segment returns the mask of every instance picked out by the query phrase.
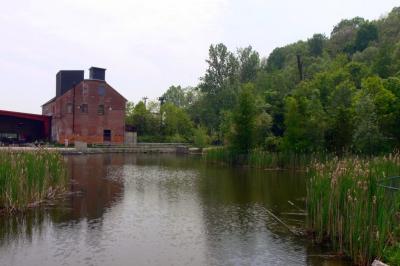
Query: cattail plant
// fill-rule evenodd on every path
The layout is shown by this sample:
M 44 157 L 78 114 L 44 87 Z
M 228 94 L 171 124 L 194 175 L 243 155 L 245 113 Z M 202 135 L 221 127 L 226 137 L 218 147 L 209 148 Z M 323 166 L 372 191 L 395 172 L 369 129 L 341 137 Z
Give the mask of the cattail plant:
M 5 210 L 9 211 L 18 210 L 23 210 L 29 206 L 40 202 L 45 199 L 53 197 L 65 190 L 67 179 L 66 170 L 63 158 L 59 153 L 42 149 L 33 151 L 23 151 L 1 150 L 0 153 L 0 210 Z
M 389 189 L 384 185 L 387 180 L 388 176 L 395 176 L 400 174 L 400 154 L 393 154 L 383 157 L 369 158 L 349 157 L 340 159 L 336 157 L 324 163 L 314 161 L 309 169 L 310 178 L 307 188 L 308 225 L 315 238 L 318 242 L 329 241 L 338 252 L 351 257 L 358 265 L 370 265 L 375 258 L 383 258 L 385 249 L 398 245 L 398 237 L 397 232 L 399 222 L 398 218 L 400 202 L 400 194 L 397 190 Z

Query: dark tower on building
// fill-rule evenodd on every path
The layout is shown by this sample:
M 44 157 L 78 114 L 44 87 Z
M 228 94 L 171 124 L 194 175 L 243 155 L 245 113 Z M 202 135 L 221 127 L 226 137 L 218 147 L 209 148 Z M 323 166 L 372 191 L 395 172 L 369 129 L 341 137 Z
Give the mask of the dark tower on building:
M 102 68 L 95 67 L 91 67 L 89 70 L 89 79 L 96 80 L 105 80 L 105 73 L 106 69 Z
M 59 97 L 69 90 L 75 85 L 79 84 L 80 82 L 84 80 L 84 71 L 82 70 L 62 70 L 57 73 L 56 78 L 56 95 L 57 99 Z

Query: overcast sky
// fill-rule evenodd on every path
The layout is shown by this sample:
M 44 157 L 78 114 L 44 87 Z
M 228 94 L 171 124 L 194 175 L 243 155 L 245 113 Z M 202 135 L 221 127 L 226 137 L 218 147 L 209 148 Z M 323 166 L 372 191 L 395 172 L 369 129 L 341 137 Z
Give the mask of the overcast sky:
M 145 96 L 154 99 L 159 96 L 171 85 L 195 86 L 205 71 L 209 44 L 224 42 L 233 52 L 237 48 L 252 45 L 262 56 L 266 56 L 276 47 L 285 45 L 301 39 L 307 39 L 315 33 L 324 33 L 328 35 L 332 29 L 341 19 L 361 16 L 367 19 L 376 19 L 387 13 L 396 5 L 400 5 L 398 0 L 223 0 L 46 0 L 15 0 L 2 2 L 0 13 L 0 109 L 24 112 L 40 113 L 42 104 L 55 96 L 55 76 L 58 71 L 64 69 L 83 69 L 87 78 L 89 66 L 106 67 L 106 81 L 129 100 L 136 102 Z

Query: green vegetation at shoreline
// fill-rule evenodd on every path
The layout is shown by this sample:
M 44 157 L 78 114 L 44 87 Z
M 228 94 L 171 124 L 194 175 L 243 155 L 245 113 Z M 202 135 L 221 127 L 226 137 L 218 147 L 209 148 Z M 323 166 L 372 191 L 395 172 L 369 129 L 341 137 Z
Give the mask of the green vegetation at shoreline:
M 43 150 L 25 152 L 6 150 L 0 150 L 0 210 L 11 211 L 18 211 L 23 210 L 32 205 L 39 203 L 44 200 L 54 197 L 65 190 L 67 182 L 66 170 L 63 158 L 59 153 Z
M 307 190 L 308 225 L 317 242 L 329 241 L 339 253 L 349 256 L 359 265 L 371 265 L 372 261 L 377 258 L 394 265 L 400 265 L 400 228 L 399 224 L 400 214 L 399 210 L 400 204 L 400 191 L 384 187 L 390 181 L 389 176 L 400 176 L 400 158 L 399 154 L 378 157 L 362 159 L 358 157 L 336 158 L 324 163 L 314 162 L 309 170 L 310 179 Z
M 400 265 L 400 156 L 398 153 L 379 156 L 361 156 L 349 154 L 339 157 L 332 154 L 305 154 L 301 155 L 292 153 L 273 153 L 257 150 L 252 150 L 246 155 L 239 156 L 227 148 L 208 149 L 204 155 L 205 161 L 235 165 L 245 165 L 251 167 L 269 169 L 279 169 L 306 170 L 309 177 L 307 188 L 307 227 L 313 238 L 319 244 L 327 242 L 340 254 L 352 258 L 357 265 L 370 265 L 374 259 L 380 259 L 392 265 Z M 391 179 L 394 175 L 399 177 Z M 389 188 L 394 187 L 399 189 Z
M 220 147 L 209 148 L 204 152 L 203 157 L 206 161 L 214 163 L 220 163 L 228 165 L 243 165 L 256 168 L 265 169 L 280 169 L 305 170 L 310 163 L 316 160 L 324 162 L 330 158 L 334 157 L 334 155 L 321 153 L 299 154 L 291 152 L 270 152 L 259 149 L 253 149 L 247 154 L 238 155 L 235 151 L 228 148 Z

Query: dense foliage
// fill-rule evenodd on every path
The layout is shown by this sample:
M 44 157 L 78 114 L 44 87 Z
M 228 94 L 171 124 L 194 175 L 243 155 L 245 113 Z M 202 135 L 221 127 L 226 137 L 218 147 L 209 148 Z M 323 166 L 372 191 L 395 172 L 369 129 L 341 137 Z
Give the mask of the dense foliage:
M 326 151 L 338 153 L 348 152 L 365 153 L 376 153 L 388 151 L 400 146 L 400 45 L 400 8 L 394 8 L 389 14 L 379 20 L 369 21 L 359 17 L 343 20 L 334 27 L 329 37 L 322 34 L 314 34 L 310 39 L 274 49 L 268 58 L 261 58 L 251 46 L 232 52 L 223 44 L 211 45 L 209 49 L 208 68 L 196 87 L 184 88 L 177 86 L 171 86 L 160 99 L 161 107 L 153 102 L 146 105 L 142 102 L 128 109 L 127 121 L 137 127 L 140 140 L 153 139 L 164 141 L 183 141 L 192 142 L 196 127 L 200 127 L 206 130 L 212 144 L 226 144 L 243 153 L 254 147 L 269 151 L 288 151 L 302 153 Z

